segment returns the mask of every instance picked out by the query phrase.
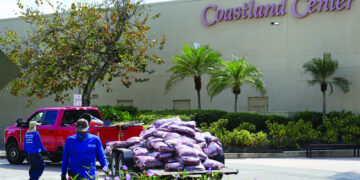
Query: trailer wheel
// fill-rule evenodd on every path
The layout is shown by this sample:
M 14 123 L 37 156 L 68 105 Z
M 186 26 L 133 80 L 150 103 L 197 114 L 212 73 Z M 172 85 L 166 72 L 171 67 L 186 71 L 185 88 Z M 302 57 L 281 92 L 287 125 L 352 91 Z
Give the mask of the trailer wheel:
M 18 146 L 17 143 L 13 143 L 15 142 L 8 144 L 6 147 L 6 155 L 7 159 L 10 164 L 22 164 L 25 158 L 25 157 L 21 151 L 20 151 Z
M 111 160 L 110 166 L 111 174 L 115 176 L 119 176 L 119 174 L 121 171 L 122 165 L 123 167 L 123 156 L 122 152 L 117 151 L 113 151 L 112 155 Z

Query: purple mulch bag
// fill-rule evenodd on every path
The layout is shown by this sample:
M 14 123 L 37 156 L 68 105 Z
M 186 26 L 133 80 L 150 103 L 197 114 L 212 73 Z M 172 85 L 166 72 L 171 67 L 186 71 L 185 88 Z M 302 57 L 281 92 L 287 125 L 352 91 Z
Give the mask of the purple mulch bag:
M 203 162 L 208 159 L 208 157 L 203 151 L 201 147 L 200 149 L 200 146 L 196 144 L 194 144 L 193 147 L 194 151 L 198 154 L 198 156 L 202 162 Z
M 178 159 L 174 157 L 171 157 L 165 160 L 163 160 L 165 161 L 163 162 L 170 163 L 178 162 Z
M 205 171 L 205 167 L 200 163 L 199 165 L 193 166 L 185 166 L 185 171 Z
M 151 145 L 156 151 L 161 152 L 172 152 L 176 150 L 171 146 L 167 144 L 163 143 L 165 142 L 159 141 L 161 142 L 155 142 L 151 143 Z
M 154 132 L 153 135 L 154 136 L 159 138 L 163 138 L 164 140 L 165 136 L 166 138 L 167 132 L 159 130 L 158 130 Z
M 175 139 L 182 139 L 182 136 L 179 134 L 175 132 L 168 132 L 164 139 L 164 140 Z
M 182 136 L 182 141 L 180 141 L 184 144 L 192 146 L 190 145 L 195 144 L 196 144 L 196 140 L 193 139 L 185 136 Z
M 179 144 L 181 144 L 181 140 L 179 139 L 167 139 L 169 140 L 165 140 L 165 143 L 173 147 L 174 147 Z
M 147 155 L 148 156 L 155 157 L 155 158 L 161 153 L 159 152 L 152 152 Z
M 216 170 L 222 169 L 224 166 L 224 164 L 220 162 L 210 159 L 208 159 L 204 162 L 203 163 L 204 167 L 207 169 Z
M 159 160 L 162 161 L 166 161 L 175 154 L 173 153 L 160 153 L 155 157 Z
M 180 159 L 180 163 L 181 163 L 185 165 L 197 165 L 201 163 L 200 159 L 198 158 L 200 157 L 194 156 L 182 156 L 178 159 Z
M 163 163 L 155 158 L 156 157 L 148 156 L 138 156 L 136 157 L 135 158 L 136 166 L 143 170 L 145 169 L 159 167 L 163 166 Z
M 202 134 L 207 143 L 210 143 L 212 140 L 212 136 L 210 132 L 206 132 L 202 133 Z
M 136 148 L 132 150 L 134 151 L 133 152 L 134 156 L 145 156 L 149 154 L 150 152 L 148 149 L 144 148 Z
M 111 156 L 112 152 L 112 150 L 110 146 L 106 146 L 105 150 L 105 154 L 108 156 Z
M 128 149 L 132 150 L 138 148 L 144 148 L 143 144 L 142 143 L 141 141 L 140 143 L 134 144 L 134 145 L 129 147 Z
M 202 132 L 200 129 L 195 127 L 195 129 L 194 127 L 195 132 Z
M 179 157 L 184 156 L 191 156 L 198 157 L 197 153 L 193 150 L 193 148 L 186 145 L 178 144 L 180 145 L 175 146 L 175 151 L 176 149 L 177 154 Z
M 162 125 L 167 122 L 174 122 L 181 121 L 181 119 L 177 116 L 172 118 L 166 119 L 161 119 L 157 121 L 156 121 L 152 124 L 157 128 L 158 128 Z
M 121 141 L 117 141 L 115 142 L 110 146 L 112 149 L 117 148 L 127 148 L 135 144 L 135 142 Z
M 204 138 L 202 133 L 198 132 L 196 132 L 195 135 L 194 139 L 195 139 L 197 143 L 200 143 L 205 142 L 205 138 Z
M 168 126 L 168 130 L 171 132 L 177 132 L 181 134 L 185 134 L 190 136 L 193 137 L 195 136 L 195 132 L 194 130 L 190 128 L 185 126 L 181 126 L 176 124 L 171 124 L 173 125 Z
M 193 129 L 196 127 L 196 122 L 194 121 L 183 121 L 179 122 L 177 122 L 175 123 L 181 126 L 185 126 Z
M 154 129 L 149 129 L 144 131 L 140 134 L 140 138 L 141 137 L 145 139 L 151 136 L 153 136 L 153 135 L 156 130 L 155 127 Z
M 175 163 L 167 163 L 165 166 L 165 170 L 168 171 L 177 171 L 182 170 L 184 169 L 184 165 L 178 162 L 173 162 Z
M 207 147 L 207 143 L 205 142 L 200 143 L 196 144 L 202 149 L 208 148 Z
M 210 157 L 214 157 L 220 153 L 222 149 L 221 148 L 217 143 L 213 142 L 211 142 L 208 146 L 207 148 L 203 149 L 207 156 Z

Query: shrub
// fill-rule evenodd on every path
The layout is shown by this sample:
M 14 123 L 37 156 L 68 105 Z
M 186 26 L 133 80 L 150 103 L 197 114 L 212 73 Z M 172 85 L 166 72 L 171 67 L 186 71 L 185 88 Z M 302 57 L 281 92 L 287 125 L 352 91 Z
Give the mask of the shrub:
M 295 120 L 293 121 L 299 121 L 297 120 L 303 119 L 305 121 L 310 121 L 315 129 L 322 125 L 322 113 L 318 112 L 309 111 L 305 111 L 303 112 L 299 112 L 295 115 L 293 119 Z
M 120 111 L 114 107 L 110 106 L 97 106 L 102 115 L 104 120 L 110 120 L 114 122 L 118 122 L 131 121 L 132 119 L 132 117 L 129 112 L 125 111 Z
M 323 127 L 325 130 L 324 137 L 323 135 L 323 140 L 328 143 L 340 143 L 355 144 L 359 144 L 360 142 L 360 120 L 358 116 L 354 114 L 347 112 L 341 112 L 339 113 L 333 114 L 328 117 L 324 117 L 323 120 Z
M 236 128 L 234 129 L 237 130 L 246 130 L 250 132 L 254 132 L 256 130 L 256 126 L 253 124 L 248 122 L 244 122 L 241 124 Z
M 194 116 L 193 120 L 197 122 L 198 124 L 205 123 L 210 124 L 217 121 L 223 117 L 226 113 L 225 111 L 215 110 L 202 110 L 202 111 L 199 115 L 198 113 L 194 114 Z
M 266 120 L 270 120 L 272 122 L 283 123 L 287 123 L 290 119 L 286 117 L 282 116 L 274 115 L 260 115 L 260 114 L 241 112 L 243 113 L 229 113 L 225 114 L 222 118 L 224 119 L 228 119 L 229 122 L 226 128 L 229 130 L 233 130 L 241 124 L 245 122 L 251 123 L 255 125 L 256 129 L 256 131 L 260 131 L 268 129 L 267 128 L 265 121 L 266 123 Z
M 309 143 L 314 140 L 315 140 L 319 137 L 321 133 L 318 131 L 312 128 L 312 123 L 308 121 L 304 122 L 301 118 L 298 122 L 291 121 L 286 124 L 287 125 L 283 124 L 274 123 L 268 120 L 266 123 L 269 129 L 269 135 L 271 136 L 272 140 L 271 140 L 273 145 L 278 146 L 282 148 L 299 148 L 299 147 Z

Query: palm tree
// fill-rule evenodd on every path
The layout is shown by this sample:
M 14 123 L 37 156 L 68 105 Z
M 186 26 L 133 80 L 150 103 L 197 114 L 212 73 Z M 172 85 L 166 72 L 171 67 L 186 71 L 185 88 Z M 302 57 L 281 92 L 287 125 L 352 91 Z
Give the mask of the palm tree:
M 204 46 L 197 48 L 191 47 L 185 43 L 183 50 L 181 55 L 174 56 L 172 61 L 176 64 L 167 71 L 172 73 L 169 80 L 166 83 L 165 90 L 165 94 L 175 85 L 181 81 L 186 77 L 193 77 L 195 85 L 195 88 L 197 92 L 198 106 L 198 110 L 200 114 L 201 110 L 200 92 L 201 88 L 201 76 L 207 73 L 211 67 L 216 66 L 220 60 L 221 54 L 218 52 L 213 50 L 208 46 Z
M 238 96 L 241 92 L 241 87 L 244 83 L 251 87 L 253 87 L 257 90 L 261 92 L 262 95 L 265 94 L 265 87 L 263 82 L 261 78 L 262 74 L 257 67 L 253 66 L 249 63 L 244 61 L 245 56 L 241 59 L 233 55 L 233 61 L 221 62 L 222 66 L 215 68 L 211 71 L 211 77 L 209 83 L 207 87 L 208 92 L 211 97 L 212 98 L 227 88 L 231 88 L 233 93 L 235 94 L 234 112 L 237 112 L 237 102 Z
M 333 91 L 333 87 L 334 85 L 339 88 L 345 93 L 349 91 L 351 84 L 352 83 L 343 77 L 332 77 L 339 65 L 337 61 L 338 60 L 333 60 L 330 53 L 323 53 L 323 59 L 319 58 L 314 58 L 308 62 L 304 63 L 303 67 L 305 71 L 305 73 L 310 73 L 312 77 L 312 79 L 307 81 L 310 86 L 314 85 L 319 84 L 321 89 L 321 91 L 323 94 L 323 115 L 327 114 L 326 113 L 326 92 L 329 84 L 330 88 L 330 92 L 329 95 L 331 95 Z

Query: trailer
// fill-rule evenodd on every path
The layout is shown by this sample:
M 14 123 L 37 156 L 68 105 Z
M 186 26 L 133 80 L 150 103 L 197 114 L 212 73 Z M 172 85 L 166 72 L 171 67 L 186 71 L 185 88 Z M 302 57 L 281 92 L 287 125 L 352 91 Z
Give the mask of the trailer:
M 146 174 L 151 170 L 154 174 L 156 176 L 164 178 L 170 178 L 174 177 L 180 173 L 182 172 L 180 171 L 166 171 L 163 169 L 156 169 L 140 170 L 139 168 L 135 167 L 135 164 L 132 150 L 131 150 L 124 148 L 115 148 L 112 152 L 111 156 L 106 157 L 108 158 L 109 165 L 111 172 L 111 174 L 115 176 L 119 176 L 119 172 L 123 171 L 122 170 L 122 165 L 126 165 L 130 171 L 127 173 L 130 173 L 134 178 L 138 177 L 142 174 Z M 219 170 L 201 171 L 190 171 L 186 172 L 186 177 L 193 178 L 200 177 L 206 174 L 210 175 L 215 173 L 218 174 L 217 179 L 221 179 L 223 175 L 225 175 L 238 174 L 239 170 L 237 169 L 233 169 L 225 167 Z M 220 152 L 222 153 L 211 159 L 218 161 L 222 163 L 224 163 L 224 159 L 225 160 L 223 151 Z

